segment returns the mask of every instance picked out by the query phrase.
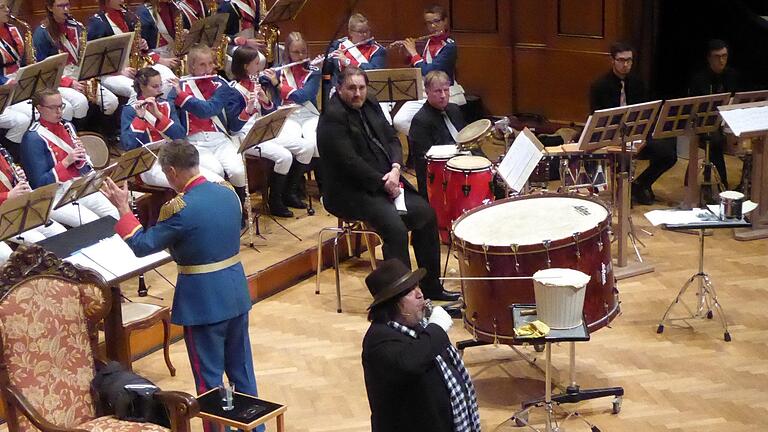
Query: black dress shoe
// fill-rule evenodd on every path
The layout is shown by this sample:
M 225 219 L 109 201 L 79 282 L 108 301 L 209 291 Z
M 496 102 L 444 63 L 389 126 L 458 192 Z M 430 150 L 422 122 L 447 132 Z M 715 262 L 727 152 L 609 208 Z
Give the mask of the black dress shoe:
M 443 289 L 443 290 L 436 292 L 438 293 L 425 294 L 425 297 L 431 300 L 440 301 L 455 301 L 459 299 L 461 294 L 458 292 L 454 292 L 448 291 Z
M 460 307 L 456 306 L 451 306 L 453 307 L 445 307 L 444 309 L 452 319 L 461 319 L 462 317 L 462 312 Z
M 633 201 L 638 204 L 645 205 L 650 205 L 654 202 L 649 188 L 637 185 L 633 185 L 631 193 Z
M 300 197 L 292 193 L 288 193 L 283 195 L 283 204 L 288 207 L 292 208 L 301 209 L 306 209 L 307 205 L 300 199 Z

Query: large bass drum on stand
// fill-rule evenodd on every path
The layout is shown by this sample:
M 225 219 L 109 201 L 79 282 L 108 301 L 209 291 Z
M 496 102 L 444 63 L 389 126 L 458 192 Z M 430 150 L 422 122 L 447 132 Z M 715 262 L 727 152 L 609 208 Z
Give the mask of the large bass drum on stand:
M 612 268 L 610 231 L 611 217 L 607 206 L 595 198 L 569 194 L 542 194 L 503 199 L 471 210 L 455 221 L 452 227 L 453 243 L 458 255 L 460 273 L 463 278 L 531 277 L 536 271 L 552 267 L 576 269 L 592 277 L 586 288 L 584 311 L 590 332 L 607 325 L 619 312 L 618 291 L 616 287 Z M 470 279 L 461 281 L 466 309 L 464 319 L 465 326 L 477 340 L 494 343 L 512 343 L 514 333 L 510 307 L 513 303 L 535 303 L 533 280 Z

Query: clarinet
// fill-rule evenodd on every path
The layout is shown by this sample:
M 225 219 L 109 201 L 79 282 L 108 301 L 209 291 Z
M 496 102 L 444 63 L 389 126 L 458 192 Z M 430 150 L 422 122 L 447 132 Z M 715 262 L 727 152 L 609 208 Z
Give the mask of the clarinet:
M 4 147 L 0 147 L 0 154 L 5 160 L 11 169 L 11 185 L 15 186 L 19 183 L 25 181 L 18 175 L 18 168 L 9 152 Z
M 78 161 L 74 164 L 75 168 L 79 170 L 81 175 L 87 174 L 89 172 L 94 170 L 91 164 L 89 163 L 87 153 L 86 155 L 86 159 Z M 68 133 L 74 144 L 79 139 L 74 128 L 71 124 L 63 120 L 61 122 L 65 129 Z

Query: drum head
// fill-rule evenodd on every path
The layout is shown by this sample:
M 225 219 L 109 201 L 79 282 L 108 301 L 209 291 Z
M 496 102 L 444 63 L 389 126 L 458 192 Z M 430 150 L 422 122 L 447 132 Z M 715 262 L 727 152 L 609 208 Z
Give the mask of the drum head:
M 571 237 L 575 233 L 584 233 L 596 227 L 609 216 L 608 210 L 598 202 L 575 197 L 552 196 L 554 197 L 541 196 L 504 202 L 498 202 L 465 215 L 454 224 L 454 235 L 459 239 L 472 244 L 501 247 L 533 245 L 542 243 L 546 240 L 554 241 Z
M 481 119 L 470 124 L 463 128 L 459 133 L 457 139 L 458 143 L 465 143 L 473 141 L 477 139 L 489 131 L 492 125 L 491 121 L 487 119 Z
M 478 156 L 457 156 L 450 159 L 447 163 L 447 168 L 459 171 L 470 171 L 485 170 L 491 166 L 491 162 L 484 157 Z
M 107 166 L 109 162 L 109 150 L 105 141 L 99 134 L 84 134 L 79 137 L 82 142 L 87 154 L 91 160 L 92 165 L 96 169 L 101 169 Z

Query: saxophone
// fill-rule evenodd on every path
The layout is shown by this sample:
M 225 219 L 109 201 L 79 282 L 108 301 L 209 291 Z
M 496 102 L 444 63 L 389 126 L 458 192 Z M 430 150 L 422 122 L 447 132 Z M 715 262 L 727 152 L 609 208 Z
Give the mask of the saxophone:
M 184 29 L 184 19 L 182 11 L 177 7 L 179 6 L 175 3 L 177 10 L 174 20 L 174 55 L 179 61 L 178 65 L 175 71 L 176 76 L 181 76 L 186 74 L 186 56 L 182 52 L 184 45 L 184 40 L 185 36 Z
M 87 42 L 87 30 L 85 26 L 72 18 L 75 24 L 80 30 L 78 38 L 78 57 L 75 61 L 82 62 L 85 53 Z M 84 93 L 89 101 L 93 102 L 94 104 L 98 104 L 98 88 L 99 84 L 96 78 L 92 78 L 85 83 L 85 89 Z
M 151 57 L 142 53 L 141 44 L 142 38 L 141 33 L 142 27 L 140 19 L 134 15 L 134 28 L 132 44 L 128 63 L 130 67 L 137 70 L 149 66 L 153 64 Z M 123 4 L 122 8 L 126 15 L 129 13 L 128 9 Z
M 222 34 L 213 47 L 211 47 L 214 53 L 214 63 L 219 71 L 223 71 L 225 67 L 226 63 L 227 50 L 229 43 L 229 39 L 226 34 Z M 212 16 L 217 13 L 218 5 L 218 0 L 211 0 L 208 6 L 208 16 Z
M 266 47 L 264 53 L 268 64 L 273 64 L 275 57 L 275 48 L 280 36 L 280 29 L 275 25 L 266 24 L 268 25 L 262 25 L 258 27 L 258 34 L 265 42 Z M 266 0 L 260 0 L 260 11 L 259 15 L 262 20 L 266 16 L 267 12 Z
M 24 27 L 23 46 L 26 62 L 27 66 L 36 63 L 36 52 L 34 47 L 32 34 L 32 30 L 30 26 L 27 22 L 22 20 L 18 18 L 13 15 L 9 14 L 9 18 Z

